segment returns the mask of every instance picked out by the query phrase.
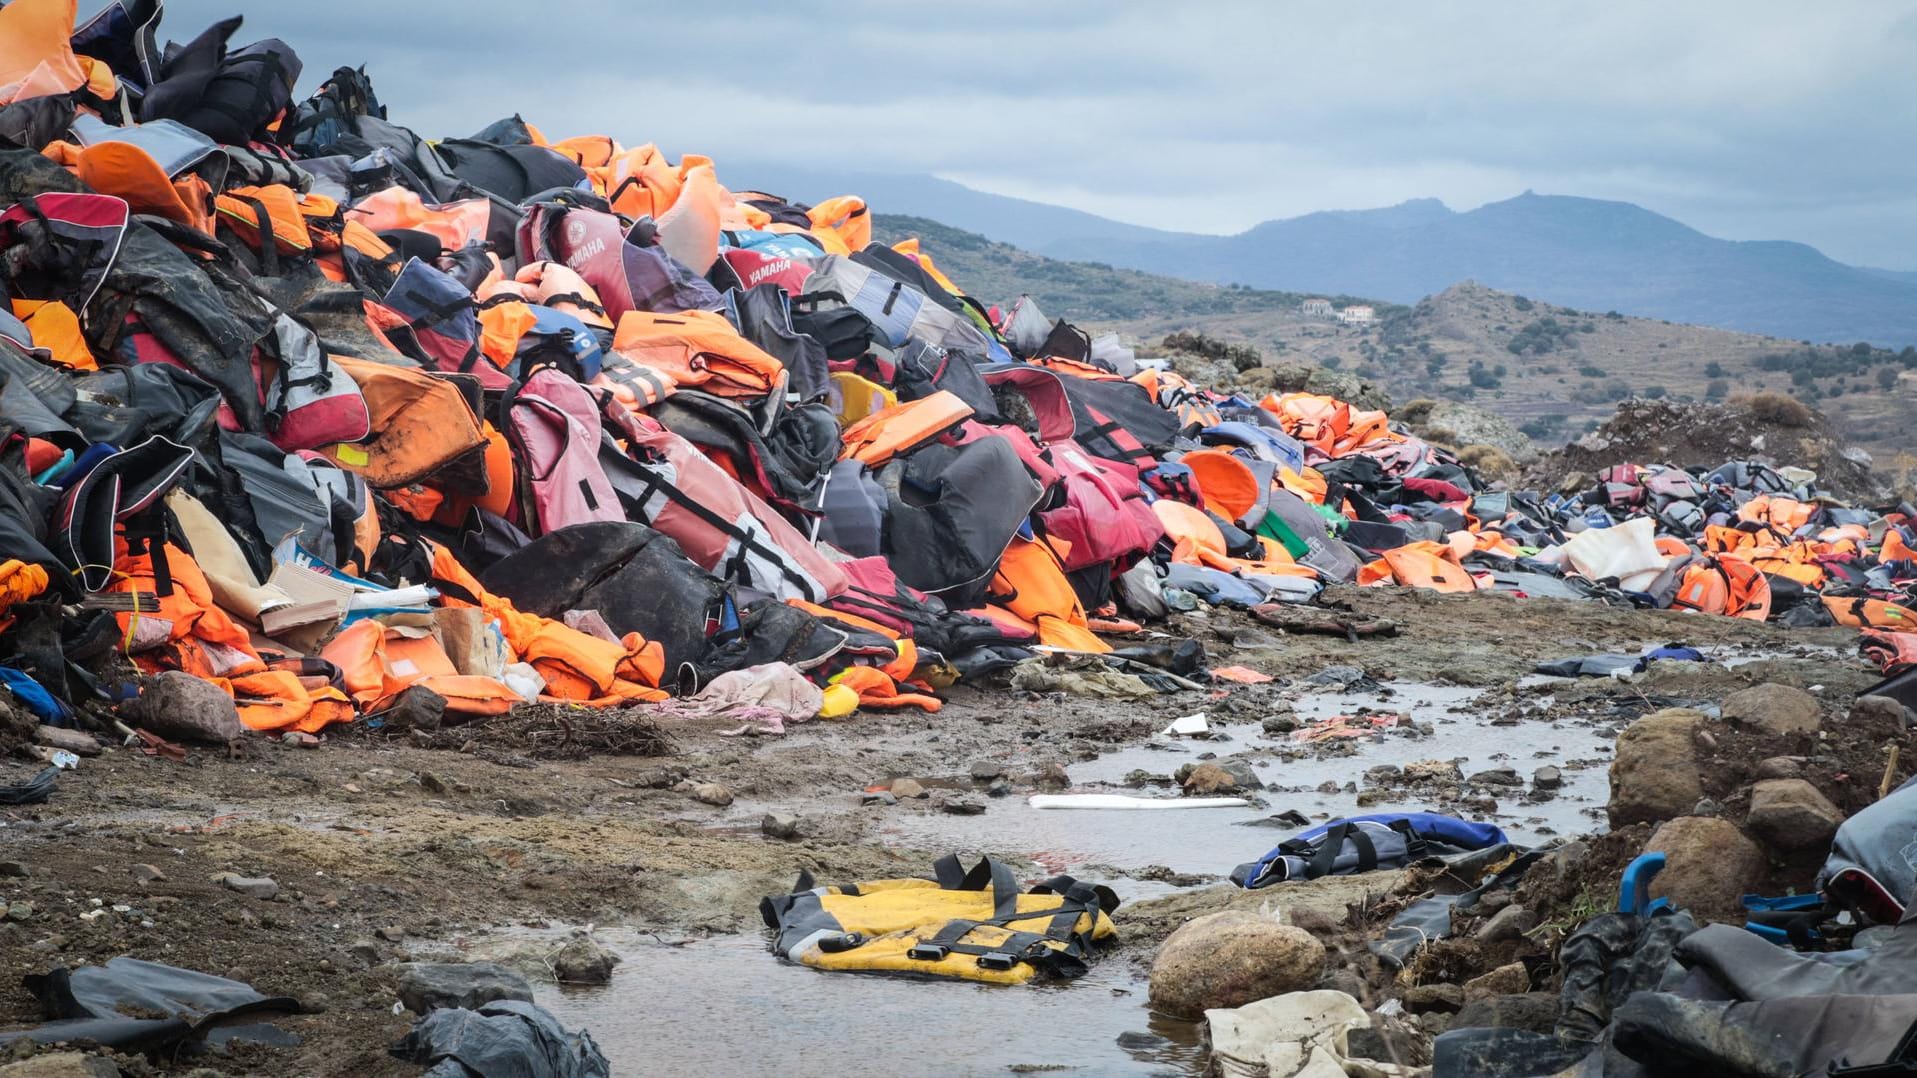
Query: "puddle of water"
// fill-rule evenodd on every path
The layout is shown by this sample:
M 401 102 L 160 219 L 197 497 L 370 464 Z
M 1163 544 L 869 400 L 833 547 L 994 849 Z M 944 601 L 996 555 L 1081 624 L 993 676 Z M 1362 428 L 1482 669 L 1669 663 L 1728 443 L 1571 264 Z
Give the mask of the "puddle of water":
M 776 960 L 760 936 L 717 937 L 670 947 L 645 936 L 606 930 L 599 937 L 624 956 L 609 985 L 592 989 L 540 988 L 535 995 L 569 1028 L 586 1027 L 618 1073 L 731 1076 L 782 1073 L 934 1073 L 948 1075 L 1004 1075 L 1016 1068 L 1057 1068 L 1062 1074 L 1185 1075 L 1202 1073 L 1204 1058 L 1195 1025 L 1164 1020 L 1146 1010 L 1146 988 L 1129 963 L 1112 958 L 1094 963 L 1088 975 L 1067 984 L 1009 988 L 816 971 Z
M 1608 760 L 1612 743 L 1596 725 L 1530 720 L 1511 726 L 1493 726 L 1471 706 L 1480 689 L 1409 684 L 1392 686 L 1389 697 L 1378 693 L 1316 693 L 1299 698 L 1294 706 L 1300 721 L 1313 721 L 1366 708 L 1400 711 L 1437 729 L 1433 737 L 1390 736 L 1360 743 L 1355 755 L 1282 759 L 1253 757 L 1254 772 L 1270 787 L 1298 788 L 1300 792 L 1265 790 L 1266 810 L 1254 807 L 1167 811 L 1033 810 L 1019 797 L 992 800 L 983 816 L 963 817 L 908 811 L 886 813 L 877 829 L 881 836 L 921 848 L 978 850 L 1029 856 L 1051 871 L 1070 872 L 1097 865 L 1164 865 L 1176 872 L 1224 876 L 1237 864 L 1256 859 L 1294 829 L 1246 825 L 1291 808 L 1311 816 L 1439 809 L 1411 790 L 1363 808 L 1342 786 L 1351 781 L 1364 788 L 1364 772 L 1374 766 L 1458 757 L 1464 774 L 1500 766 L 1513 766 L 1528 785 L 1532 770 L 1548 762 L 1560 765 L 1565 782 L 1556 799 L 1535 804 L 1522 800 L 1524 788 L 1499 789 L 1500 825 L 1516 843 L 1538 844 L 1552 836 L 1590 832 L 1597 824 L 1585 810 L 1608 801 L 1608 770 L 1602 765 L 1576 769 L 1565 765 L 1571 760 Z M 1285 735 L 1266 736 L 1256 723 L 1226 726 L 1230 741 L 1180 741 L 1167 749 L 1138 744 L 1068 768 L 1076 789 L 1176 796 L 1163 789 L 1123 790 L 1124 777 L 1135 769 L 1167 776 L 1207 751 L 1222 757 L 1292 745 Z M 1164 889 L 1135 881 L 1111 880 L 1120 896 L 1133 901 Z M 1339 784 L 1339 793 L 1316 792 L 1327 781 Z

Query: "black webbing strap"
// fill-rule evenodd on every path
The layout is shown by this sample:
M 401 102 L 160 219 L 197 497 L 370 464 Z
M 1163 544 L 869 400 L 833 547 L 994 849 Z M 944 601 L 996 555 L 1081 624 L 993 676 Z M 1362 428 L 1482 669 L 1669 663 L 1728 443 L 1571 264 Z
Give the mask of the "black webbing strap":
M 641 468 L 641 491 L 637 499 L 642 507 L 654 492 L 660 493 L 707 524 L 740 543 L 740 551 L 731 564 L 734 570 L 745 568 L 741 562 L 747 552 L 756 553 L 778 567 L 781 574 L 804 595 L 814 594 L 814 585 L 789 565 L 784 552 L 760 542 L 754 534 L 736 526 L 649 469 Z

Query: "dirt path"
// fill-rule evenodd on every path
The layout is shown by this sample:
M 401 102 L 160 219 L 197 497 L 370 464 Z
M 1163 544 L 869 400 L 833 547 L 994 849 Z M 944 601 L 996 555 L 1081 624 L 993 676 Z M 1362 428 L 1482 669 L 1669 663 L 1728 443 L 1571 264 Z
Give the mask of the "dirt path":
M 28 874 L 0 877 L 0 1028 L 32 1024 L 39 1014 L 18 975 L 126 954 L 239 978 L 323 1009 L 282 1023 L 303 1045 L 201 1061 L 225 1073 L 417 1074 L 385 1054 L 411 1020 L 392 1013 L 395 961 L 410 953 L 458 953 L 476 927 L 594 923 L 685 934 L 753 932 L 760 896 L 785 890 L 802 870 L 832 881 L 921 873 L 941 849 L 911 848 L 888 822 L 940 815 L 941 797 L 971 788 L 974 763 L 999 764 L 1018 800 L 1056 780 L 1057 769 L 1142 742 L 1174 716 L 1211 707 L 1250 721 L 1283 707 L 1283 686 L 1258 686 L 1229 694 L 1185 692 L 1139 703 L 958 690 L 944 712 L 873 714 L 803 728 L 787 739 L 726 738 L 716 725 L 673 727 L 671 755 L 544 762 L 490 741 L 483 726 L 467 736 L 381 739 L 355 732 L 311 749 L 254 739 L 233 755 L 199 750 L 180 763 L 113 747 L 64 777 L 50 804 L 0 810 L 0 857 Z M 1736 620 L 1624 611 L 1593 604 L 1341 588 L 1326 598 L 1399 623 L 1400 637 L 1358 641 L 1278 634 L 1237 615 L 1188 616 L 1175 628 L 1204 641 L 1213 658 L 1295 680 L 1344 664 L 1379 680 L 1473 685 L 1514 706 L 1527 691 L 1518 684 L 1538 660 L 1682 640 L 1721 652 L 1766 657 L 1743 667 L 1661 673 L 1647 687 L 1583 684 L 1558 690 L 1542 719 L 1643 712 L 1659 693 L 1703 699 L 1761 680 L 1783 680 L 1846 695 L 1873 680 L 1845 631 L 1789 632 Z M 1227 900 L 1171 880 L 1172 896 L 1138 907 L 1126 951 L 1140 962 L 1183 913 Z M 901 775 L 921 779 L 933 796 L 888 806 L 861 806 L 858 791 Z M 761 835 L 757 815 L 769 807 L 802 816 L 802 838 L 784 842 Z M 725 785 L 739 800 L 727 809 L 700 804 L 672 787 L 684 778 Z M 224 872 L 277 881 L 274 899 L 246 898 L 215 881 Z M 966 834 L 956 818 L 923 833 Z M 186 1073 L 194 1063 L 156 1064 L 152 1073 Z M 1282 758 L 1261 773 L 1268 783 L 1283 779 Z M 1448 756 L 1440 737 L 1427 739 L 1430 756 Z M 1150 876 L 1139 863 L 1113 867 Z

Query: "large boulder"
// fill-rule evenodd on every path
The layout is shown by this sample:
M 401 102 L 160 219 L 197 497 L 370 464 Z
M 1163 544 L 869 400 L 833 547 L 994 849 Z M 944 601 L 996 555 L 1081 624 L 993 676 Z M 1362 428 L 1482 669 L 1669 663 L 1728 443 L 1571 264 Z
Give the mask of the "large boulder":
M 1180 1019 L 1199 1020 L 1207 1009 L 1233 1008 L 1281 994 L 1309 989 L 1321 976 L 1326 954 L 1324 946 L 1307 931 L 1254 912 L 1229 910 L 1197 918 L 1174 931 L 1160 948 L 1150 974 L 1149 993 L 1151 1008 Z
M 474 963 L 411 963 L 406 965 L 397 988 L 398 999 L 406 1008 L 420 1015 L 436 1008 L 456 1008 L 477 1009 L 484 1004 L 502 999 L 533 1002 L 532 988 L 524 977 L 495 963 L 478 962 Z
M 564 984 L 604 984 L 610 981 L 613 967 L 621 961 L 620 956 L 581 931 L 568 940 L 549 960 L 556 979 Z
M 1762 684 L 1733 693 L 1721 702 L 1721 716 L 1735 724 L 1774 736 L 1815 734 L 1821 726 L 1821 705 L 1817 698 L 1804 690 L 1789 686 L 1774 684 Z
M 1842 811 L 1809 782 L 1800 778 L 1776 778 L 1757 782 L 1752 789 L 1746 823 L 1751 832 L 1777 850 L 1790 853 L 1812 850 L 1826 850 L 1844 818 Z
M 1740 897 L 1760 888 L 1769 864 L 1762 850 L 1728 821 L 1713 817 L 1682 816 L 1660 825 L 1646 846 L 1646 852 L 1661 851 L 1667 855 L 1666 867 L 1652 880 L 1652 897 L 1668 897 L 1672 903 L 1702 918 L 1718 920 L 1742 919 Z
M 1612 828 L 1643 822 L 1660 822 L 1690 813 L 1703 795 L 1695 749 L 1695 735 L 1704 715 L 1692 709 L 1667 709 L 1639 718 L 1619 736 L 1610 773 L 1611 795 L 1607 808 Z
M 240 738 L 248 730 L 240 720 L 234 700 L 217 684 L 182 671 L 165 671 L 147 680 L 138 698 L 128 706 L 128 711 L 137 724 L 165 738 L 199 742 L 222 743 Z

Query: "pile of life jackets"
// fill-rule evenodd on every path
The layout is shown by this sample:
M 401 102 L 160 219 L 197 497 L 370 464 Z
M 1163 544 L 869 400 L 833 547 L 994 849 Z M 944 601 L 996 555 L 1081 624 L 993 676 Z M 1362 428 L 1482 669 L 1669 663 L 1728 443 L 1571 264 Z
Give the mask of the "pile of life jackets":
M 12 0 L 0 15 L 0 664 L 63 703 L 115 700 L 124 669 L 186 671 L 223 686 L 252 728 L 309 732 L 386 712 L 419 687 L 457 716 L 497 715 L 526 700 L 614 706 L 690 693 L 725 672 L 782 662 L 873 707 L 937 708 L 939 688 L 1014 665 L 1041 647 L 1091 653 L 1192 598 L 1225 605 L 1308 600 L 1327 582 L 1585 595 L 1745 617 L 1883 626 L 1909 616 L 1911 512 L 1867 513 L 1819 495 L 1804 478 L 1741 462 L 1707 475 L 1625 467 L 1574 498 L 1492 490 L 1451 455 L 1342 400 L 1296 392 L 1256 400 L 1212 391 L 1019 300 L 1003 310 L 966 294 L 915 241 L 875 244 L 867 206 L 850 195 L 807 206 L 721 178 L 714 161 L 589 134 L 555 139 L 515 115 L 462 138 L 427 139 L 389 118 L 364 70 L 339 68 L 301 99 L 299 55 L 280 40 L 239 43 L 237 17 L 162 49 L 153 0 L 118 0 L 77 26 L 74 0 Z

